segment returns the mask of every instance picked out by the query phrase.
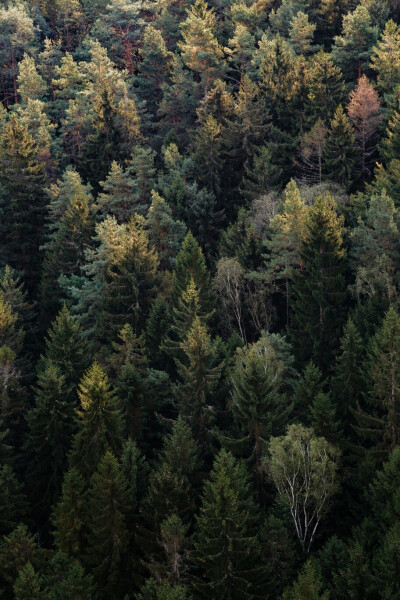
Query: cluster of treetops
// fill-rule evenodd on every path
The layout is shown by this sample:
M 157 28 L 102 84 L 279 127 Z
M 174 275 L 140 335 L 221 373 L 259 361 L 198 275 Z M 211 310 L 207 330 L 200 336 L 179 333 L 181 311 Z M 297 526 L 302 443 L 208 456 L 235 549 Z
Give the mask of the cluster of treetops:
M 23 600 L 394 600 L 400 598 L 400 32 L 400 1 L 392 0 L 209 0 L 14 0 L 0 6 L 0 599 Z

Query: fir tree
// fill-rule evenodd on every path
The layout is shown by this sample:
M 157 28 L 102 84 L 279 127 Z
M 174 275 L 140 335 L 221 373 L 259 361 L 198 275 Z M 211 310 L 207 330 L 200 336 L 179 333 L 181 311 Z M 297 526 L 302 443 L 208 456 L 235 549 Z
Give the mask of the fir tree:
M 117 400 L 110 386 L 107 376 L 98 363 L 94 363 L 92 367 L 86 371 L 79 385 L 78 392 L 81 407 L 78 413 L 78 430 L 73 440 L 71 456 L 71 464 L 77 467 L 87 481 L 90 478 L 107 449 L 119 455 L 121 451 L 123 426 L 122 414 Z
M 371 445 L 370 451 L 378 460 L 386 457 L 397 446 L 400 432 L 399 421 L 399 388 L 397 381 L 400 374 L 399 357 L 400 329 L 400 318 L 392 306 L 388 311 L 381 327 L 375 335 L 371 343 L 368 374 L 370 379 L 370 390 L 368 394 L 366 404 L 359 406 L 355 413 L 358 422 L 356 430 L 360 437 L 369 441 Z
M 201 323 L 200 319 L 196 315 L 186 337 L 182 342 L 180 346 L 183 353 L 183 359 L 176 361 L 178 374 L 181 381 L 175 386 L 176 403 L 180 413 L 191 425 L 195 438 L 204 445 L 209 435 L 209 431 L 215 416 L 215 403 L 212 403 L 212 398 L 218 386 L 221 375 L 223 364 L 220 359 L 217 346 L 213 343 L 205 325 Z
M 93 583 L 91 575 L 86 575 L 83 568 L 80 563 L 69 556 L 59 551 L 51 559 L 46 567 L 42 580 L 45 589 L 54 600 L 77 600 L 81 598 L 85 600 L 91 600 L 93 596 Z
M 194 550 L 192 559 L 197 568 L 197 574 L 193 581 L 193 587 L 200 598 L 214 596 L 223 599 L 250 599 L 263 597 L 263 585 L 264 569 L 260 563 L 260 548 L 255 533 L 254 506 L 252 501 L 246 472 L 242 464 L 236 462 L 231 454 L 223 450 L 215 458 L 213 469 L 204 487 L 201 511 L 197 519 L 194 540 Z
M 192 278 L 199 293 L 199 300 L 201 309 L 205 312 L 209 312 L 213 307 L 213 300 L 210 275 L 207 270 L 204 254 L 202 250 L 191 232 L 189 231 L 183 241 L 182 246 L 177 255 L 173 277 L 172 298 L 175 303 L 186 289 Z
M 119 596 L 128 584 L 121 576 L 121 567 L 129 540 L 129 534 L 126 524 L 126 515 L 128 508 L 128 501 L 127 484 L 117 460 L 110 452 L 106 452 L 92 478 L 88 500 L 89 518 L 87 522 L 87 537 L 88 541 L 86 562 L 91 566 L 100 598 L 109 598 L 111 594 Z
M 353 171 L 355 163 L 355 150 L 354 146 L 355 140 L 353 129 L 341 105 L 339 105 L 331 122 L 327 137 L 325 144 L 325 153 L 323 170 L 326 178 L 330 180 L 338 183 L 348 190 L 354 179 Z
M 15 600 L 42 600 L 43 596 L 40 587 L 40 581 L 39 576 L 30 563 L 28 562 L 24 568 L 20 571 L 13 587 Z
M 335 204 L 331 196 L 319 197 L 311 208 L 305 237 L 300 250 L 301 270 L 297 272 L 294 282 L 293 318 L 291 328 L 291 333 L 296 348 L 301 349 L 301 360 L 312 359 L 323 369 L 328 368 L 332 355 L 336 352 L 343 319 L 343 308 L 345 296 L 345 283 L 344 276 L 346 265 L 342 237 L 343 220 L 336 213 Z
M 87 522 L 87 510 L 84 480 L 76 468 L 71 468 L 66 472 L 62 488 L 62 493 L 60 498 L 54 509 L 52 516 L 52 523 L 54 527 L 54 536 L 56 547 L 64 553 L 77 559 L 81 559 L 85 544 L 85 525 Z
M 35 406 L 30 411 L 27 416 L 29 432 L 25 445 L 25 452 L 30 456 L 27 478 L 38 513 L 45 519 L 60 491 L 63 476 L 67 462 L 67 457 L 75 427 L 74 421 L 75 403 L 66 386 L 65 378 L 59 369 L 49 360 L 39 373 L 36 391 Z
M 280 213 L 271 219 L 269 225 L 269 240 L 265 243 L 270 254 L 266 270 L 275 283 L 282 284 L 286 300 L 286 325 L 288 328 L 291 300 L 291 285 L 295 271 L 302 268 L 302 261 L 300 253 L 301 246 L 306 236 L 307 224 L 309 210 L 301 196 L 295 180 L 291 180 L 285 190 L 285 194 Z
M 146 224 L 148 231 L 150 245 L 156 249 L 160 262 L 161 268 L 166 269 L 174 266 L 177 252 L 186 231 L 186 228 L 183 222 L 173 219 L 172 210 L 165 200 L 157 193 L 152 190 L 152 202 L 147 215 Z
M 24 279 L 29 290 L 37 287 L 39 268 L 38 250 L 43 240 L 44 217 L 46 212 L 45 205 L 44 189 L 45 182 L 43 165 L 38 162 L 35 142 L 26 125 L 21 123 L 14 113 L 3 128 L 0 137 L 0 182 L 1 186 L 0 199 L 0 213 L 2 217 L 1 236 L 1 242 L 0 246 L 3 264 L 8 264 L 20 272 L 24 272 Z
M 269 338 L 265 336 L 260 341 L 246 347 L 237 349 L 234 366 L 232 373 L 232 399 L 230 407 L 232 411 L 235 424 L 239 434 L 238 439 L 223 439 L 234 452 L 246 458 L 254 468 L 256 479 L 260 483 L 261 478 L 261 459 L 265 452 L 269 437 L 277 431 L 287 419 L 291 408 L 285 394 L 286 380 L 290 379 L 290 365 L 286 365 Z

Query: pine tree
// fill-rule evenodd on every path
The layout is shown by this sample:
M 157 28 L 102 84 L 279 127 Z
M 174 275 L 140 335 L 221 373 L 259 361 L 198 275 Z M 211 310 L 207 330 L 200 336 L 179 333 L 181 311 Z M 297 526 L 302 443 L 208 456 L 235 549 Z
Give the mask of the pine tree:
M 199 74 L 204 88 L 209 88 L 212 83 L 217 79 L 223 76 L 225 67 L 222 49 L 215 35 L 216 21 L 214 11 L 208 7 L 204 0 L 197 0 L 188 12 L 187 19 L 181 24 L 181 30 L 183 41 L 179 43 L 182 58 L 187 67 Z
M 341 68 L 347 80 L 353 79 L 357 73 L 360 75 L 363 71 L 367 70 L 372 51 L 373 45 L 377 41 L 378 33 L 377 27 L 372 24 L 372 19 L 367 7 L 359 4 L 354 11 L 350 12 L 343 17 L 343 22 L 341 35 L 335 37 L 332 52 L 332 58 Z
M 394 90 L 400 82 L 400 52 L 399 48 L 400 40 L 400 33 L 398 25 L 391 19 L 386 22 L 385 28 L 377 45 L 373 49 L 373 54 L 371 60 L 371 66 L 377 73 L 377 83 L 387 99 L 392 98 Z
M 246 471 L 241 463 L 237 463 L 231 454 L 222 449 L 215 459 L 213 469 L 204 487 L 201 511 L 198 517 L 194 538 L 194 550 L 192 559 L 197 568 L 196 575 L 193 579 L 193 587 L 198 597 L 203 598 L 212 596 L 222 599 L 243 600 L 263 597 L 263 582 L 264 570 L 260 562 L 260 548 L 255 533 L 254 506 L 252 502 Z
M 310 211 L 306 234 L 300 250 L 301 270 L 296 273 L 293 290 L 294 296 L 291 335 L 295 346 L 301 353 L 301 361 L 311 359 L 323 369 L 328 368 L 333 354 L 337 351 L 337 347 L 343 320 L 343 308 L 346 290 L 344 276 L 346 264 L 342 238 L 343 219 L 337 215 L 335 203 L 331 196 L 318 197 Z
M 25 53 L 31 54 L 36 50 L 35 37 L 35 26 L 34 21 L 26 5 L 21 3 L 16 4 L 3 5 L 0 11 L 0 29 L 2 36 L 2 40 L 0 54 L 0 59 L 3 66 L 3 78 L 2 101 L 4 106 L 7 107 L 14 103 L 18 103 L 17 86 L 17 80 L 18 64 L 22 59 Z
M 73 441 L 71 456 L 71 465 L 77 467 L 86 481 L 90 478 L 106 450 L 110 450 L 118 456 L 121 452 L 123 427 L 122 414 L 117 400 L 110 386 L 107 376 L 98 363 L 94 363 L 92 367 L 86 371 L 79 385 L 78 392 L 81 408 L 78 412 L 78 430 Z
M 355 164 L 355 138 L 352 126 L 341 105 L 339 105 L 331 122 L 327 137 L 325 144 L 325 152 L 323 170 L 326 178 L 342 185 L 345 189 L 349 189 L 354 180 L 353 172 Z
M 29 99 L 36 100 L 42 100 L 43 96 L 45 96 L 47 87 L 45 82 L 41 75 L 37 71 L 34 58 L 25 53 L 23 60 L 18 63 L 18 78 L 17 76 L 18 93 L 21 98 L 22 103 L 26 105 Z
M 88 541 L 86 561 L 91 567 L 95 580 L 100 598 L 108 598 L 115 595 L 119 598 L 122 591 L 127 588 L 127 583 L 121 575 L 124 557 L 129 541 L 129 532 L 126 525 L 126 515 L 128 508 L 128 501 L 127 484 L 118 461 L 110 452 L 106 452 L 92 478 L 88 500 L 89 517 L 87 523 L 87 537 Z

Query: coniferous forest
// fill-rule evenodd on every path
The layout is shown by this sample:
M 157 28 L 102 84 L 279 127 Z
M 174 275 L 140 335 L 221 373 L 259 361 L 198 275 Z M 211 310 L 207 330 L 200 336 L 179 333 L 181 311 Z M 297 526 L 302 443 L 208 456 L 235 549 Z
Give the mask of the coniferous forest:
M 400 0 L 1 0 L 0 13 L 0 598 L 7 600 L 400 600 Z

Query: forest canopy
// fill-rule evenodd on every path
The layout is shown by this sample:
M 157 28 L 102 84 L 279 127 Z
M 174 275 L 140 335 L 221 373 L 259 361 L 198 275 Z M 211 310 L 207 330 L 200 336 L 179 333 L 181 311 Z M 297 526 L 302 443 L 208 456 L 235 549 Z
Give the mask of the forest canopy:
M 17 600 L 397 600 L 400 594 L 400 0 L 3 0 L 0 13 L 0 599 Z

